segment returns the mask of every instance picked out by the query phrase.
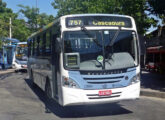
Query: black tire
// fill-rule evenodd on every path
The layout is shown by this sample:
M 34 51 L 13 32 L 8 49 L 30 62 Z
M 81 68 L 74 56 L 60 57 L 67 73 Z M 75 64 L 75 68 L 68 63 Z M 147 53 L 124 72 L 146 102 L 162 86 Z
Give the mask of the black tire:
M 34 83 L 34 79 L 32 69 L 31 72 L 30 78 L 32 82 L 32 87 L 35 88 L 36 88 L 37 85 Z
M 6 69 L 6 68 L 5 64 L 2 64 L 2 69 Z
M 50 103 L 51 101 L 50 102 L 52 95 L 51 96 L 52 92 L 49 79 L 47 77 L 45 88 L 45 94 L 48 99 L 47 98 L 47 103 Z M 45 107 L 45 112 L 47 113 L 51 113 L 50 106 L 49 108 L 46 104 Z
M 49 97 L 49 100 L 52 96 L 52 92 L 50 84 L 50 81 L 48 79 L 45 86 L 45 93 L 48 99 Z
M 15 70 L 15 73 L 21 72 L 19 70 Z

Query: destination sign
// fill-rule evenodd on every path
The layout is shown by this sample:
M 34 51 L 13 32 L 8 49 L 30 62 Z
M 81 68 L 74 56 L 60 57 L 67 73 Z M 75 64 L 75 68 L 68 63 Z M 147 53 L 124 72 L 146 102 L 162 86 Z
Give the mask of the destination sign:
M 68 20 L 68 26 L 79 26 L 83 25 L 83 21 L 81 20 Z
M 131 19 L 126 17 L 109 16 L 85 16 L 83 17 L 68 17 L 66 20 L 66 26 L 69 27 L 73 27 L 84 26 L 82 25 L 87 26 L 117 26 L 131 28 L 132 26 Z
M 19 47 L 27 47 L 27 44 L 20 44 Z

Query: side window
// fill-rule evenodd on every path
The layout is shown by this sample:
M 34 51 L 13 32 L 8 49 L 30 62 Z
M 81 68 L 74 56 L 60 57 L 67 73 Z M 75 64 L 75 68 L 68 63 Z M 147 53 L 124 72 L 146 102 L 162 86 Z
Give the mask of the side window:
M 28 57 L 32 56 L 31 55 L 31 46 L 32 48 L 31 43 L 31 39 L 29 39 L 28 42 Z
M 60 26 L 59 23 L 57 23 L 53 26 L 52 30 L 52 34 L 56 36 L 57 37 L 55 38 L 60 37 L 60 32 L 61 34 L 60 30 Z
M 59 38 L 61 35 L 60 25 L 61 24 L 57 23 L 52 27 L 52 40 L 51 38 L 53 45 L 54 43 L 54 45 L 51 46 L 54 47 L 55 47 L 55 45 L 56 42 L 55 42 L 57 38 Z M 56 50 L 53 48 L 52 48 L 52 49 Z
M 45 50 L 46 52 L 46 34 L 45 32 L 42 36 L 42 55 L 45 55 L 46 54 Z
M 33 39 L 31 39 L 31 52 L 30 50 L 31 54 L 30 52 L 31 56 L 33 56 Z
M 33 38 L 33 57 L 35 54 L 35 46 L 36 46 L 35 42 L 35 38 Z
M 38 36 L 37 39 L 37 51 L 36 55 L 39 56 L 40 54 L 40 36 Z
M 38 47 L 37 40 L 37 36 L 34 41 L 34 56 L 37 56 L 37 45 Z
M 40 54 L 38 55 L 42 55 L 43 53 L 42 47 L 43 41 L 43 35 L 40 35 L 40 37 L 39 48 L 39 52 Z
M 51 31 L 47 31 L 46 36 L 46 55 L 50 55 L 51 51 Z

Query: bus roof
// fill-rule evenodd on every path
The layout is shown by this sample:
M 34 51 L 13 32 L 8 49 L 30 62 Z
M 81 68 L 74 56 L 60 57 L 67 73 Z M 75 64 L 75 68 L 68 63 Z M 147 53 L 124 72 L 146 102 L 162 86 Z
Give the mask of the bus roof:
M 66 15 L 62 16 L 57 19 L 56 19 L 52 22 L 48 24 L 42 28 L 38 31 L 32 34 L 28 39 L 38 34 L 39 33 L 43 32 L 44 31 L 52 26 L 58 21 L 63 18 L 70 17 L 79 17 L 77 16 L 81 17 L 82 15 L 82 17 L 87 16 L 111 16 L 122 17 L 126 17 L 132 19 L 133 19 L 133 17 L 126 15 L 112 14 L 105 14 L 97 13 L 95 14 L 74 14 Z
M 20 41 L 18 39 L 12 38 L 4 38 L 4 41 L 9 42 L 18 43 Z
M 75 14 L 60 16 L 63 17 L 72 17 L 76 16 L 74 17 L 83 16 L 110 16 L 123 17 L 133 18 L 133 17 L 126 15 L 112 14 L 106 14 L 96 13 L 94 14 Z
M 18 45 L 23 44 L 27 44 L 27 42 L 21 42 L 17 43 Z

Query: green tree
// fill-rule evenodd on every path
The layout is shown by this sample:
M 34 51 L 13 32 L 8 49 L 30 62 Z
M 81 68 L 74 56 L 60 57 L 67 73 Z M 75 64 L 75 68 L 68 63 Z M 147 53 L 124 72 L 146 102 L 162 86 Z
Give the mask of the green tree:
M 147 7 L 146 0 L 54 0 L 54 2 L 52 2 L 52 6 L 56 9 L 58 10 L 57 17 L 59 17 L 63 15 L 70 14 L 89 13 L 100 13 L 117 14 L 121 14 L 128 15 L 133 16 L 136 22 L 138 31 L 140 34 L 144 34 L 151 25 L 153 25 L 155 26 L 157 21 L 152 18 L 148 17 L 147 13 L 145 12 L 148 8 Z
M 1 0 L 0 1 L 0 49 L 2 45 L 2 39 L 5 37 L 7 37 L 9 32 L 8 33 L 9 29 L 9 22 L 8 18 L 13 16 L 12 11 L 11 9 L 7 8 L 6 7 L 6 3 Z
M 13 34 L 13 38 L 16 38 L 23 42 L 24 41 L 26 41 L 28 37 L 29 37 L 31 33 L 29 29 L 26 24 L 26 22 L 22 19 L 15 19 L 13 22 L 12 32 L 13 31 L 14 31 Z
M 38 11 L 40 10 L 37 8 L 33 8 L 35 7 L 30 8 L 29 6 L 18 5 L 21 9 L 18 11 L 21 13 L 27 18 L 27 24 L 31 32 L 33 32 L 37 31 L 37 25 L 38 27 L 37 23 Z
M 8 29 L 9 29 L 8 25 L 9 27 L 8 20 L 9 22 L 8 18 L 13 16 L 12 11 L 11 9 L 7 8 L 6 7 L 6 3 L 1 0 L 0 1 L 0 37 L 5 36 L 9 35 L 8 34 Z
M 148 0 L 148 2 L 150 6 L 150 7 L 149 9 L 151 13 L 156 15 L 157 16 L 161 19 L 162 19 L 162 23 L 165 24 L 165 0 Z
M 55 18 L 51 15 L 46 15 L 48 14 L 44 13 L 39 14 L 39 9 L 37 8 L 27 6 L 19 5 L 18 5 L 21 9 L 18 11 L 21 13 L 25 16 L 27 20 L 27 24 L 29 28 L 29 29 L 31 32 L 35 32 L 47 24 L 53 21 L 54 19 Z
M 1 39 L 5 37 L 9 37 L 9 21 L 10 17 L 12 20 L 12 37 L 20 40 L 21 41 L 26 41 L 27 37 L 31 34 L 30 33 L 24 20 L 22 19 L 18 19 L 17 17 L 19 16 L 15 13 L 13 13 L 13 11 L 9 8 L 6 7 L 6 3 L 4 2 L 1 1 L 3 0 L 0 0 L 0 39 Z M 2 44 L 2 40 L 1 42 L 0 44 Z
M 152 26 L 150 25 L 156 26 L 157 22 L 158 21 L 153 18 L 149 17 L 149 16 L 146 12 L 148 9 L 148 7 L 146 3 L 146 0 L 119 0 L 121 8 L 119 13 L 122 14 L 130 15 L 131 16 L 135 19 L 137 28 L 139 33 L 142 34 L 143 34 Z
M 44 13 L 42 13 L 38 15 L 37 20 L 37 21 L 39 28 L 42 28 L 46 25 L 54 20 L 54 17 L 52 15 L 48 15 Z
M 165 1 L 163 0 L 148 0 L 149 5 L 151 6 L 150 11 L 155 14 L 160 15 L 165 15 Z

